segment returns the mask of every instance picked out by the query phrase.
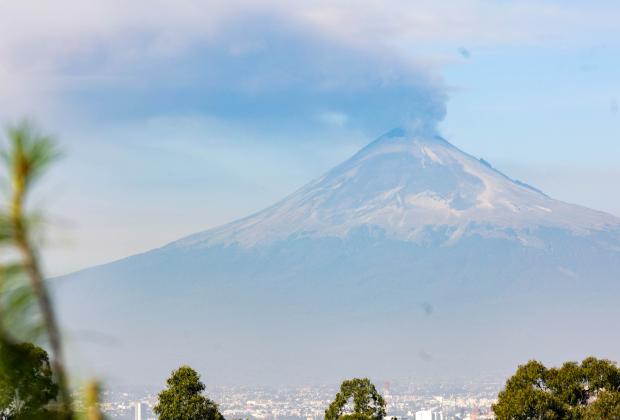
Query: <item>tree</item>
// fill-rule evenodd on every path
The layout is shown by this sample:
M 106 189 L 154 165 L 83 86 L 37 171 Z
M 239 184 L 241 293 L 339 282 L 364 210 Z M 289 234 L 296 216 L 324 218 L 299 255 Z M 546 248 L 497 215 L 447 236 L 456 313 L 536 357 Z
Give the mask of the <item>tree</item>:
M 355 378 L 350 380 L 346 380 L 342 382 L 340 389 L 334 400 L 325 411 L 325 420 L 347 419 L 352 420 L 379 420 L 384 418 L 386 414 L 385 409 L 385 402 L 383 398 L 377 391 L 375 387 L 368 378 Z M 350 400 L 352 400 L 352 408 L 350 405 Z
M 202 394 L 206 386 L 200 381 L 200 377 L 197 372 L 188 366 L 182 366 L 172 373 L 167 380 L 167 388 L 158 394 L 158 403 L 154 408 L 155 413 L 159 415 L 159 420 L 222 420 L 224 419 L 215 403 Z
M 539 362 L 532 361 L 518 367 L 517 371 L 506 383 L 505 387 L 499 394 L 497 404 L 493 405 L 493 410 L 498 419 L 587 419 L 620 419 L 620 370 L 614 362 L 589 357 L 580 364 L 573 362 L 564 363 L 560 368 L 547 368 Z
M 5 214 L 0 214 L 0 240 L 9 243 L 21 258 L 16 264 L 29 280 L 30 288 L 37 304 L 52 355 L 51 365 L 57 380 L 60 402 L 68 419 L 72 417 L 71 397 L 63 362 L 63 352 L 60 331 L 52 302 L 42 270 L 32 228 L 34 217 L 26 211 L 27 199 L 33 186 L 42 176 L 59 155 L 54 141 L 50 136 L 42 134 L 28 121 L 24 121 L 7 130 L 8 145 L 0 150 L 0 156 L 5 164 L 6 173 L 10 186 L 10 195 L 8 199 L 8 209 Z M 4 325 L 0 325 L 2 337 L 5 343 L 11 341 Z M 6 283 L 6 276 L 1 276 L 2 283 Z M 3 268 L 2 275 L 6 272 Z
M 48 355 L 44 350 L 30 343 L 17 344 L 3 343 L 0 347 L 0 418 L 17 419 L 49 418 L 53 415 L 47 408 L 48 404 L 56 399 L 58 392 L 58 387 L 54 382 Z

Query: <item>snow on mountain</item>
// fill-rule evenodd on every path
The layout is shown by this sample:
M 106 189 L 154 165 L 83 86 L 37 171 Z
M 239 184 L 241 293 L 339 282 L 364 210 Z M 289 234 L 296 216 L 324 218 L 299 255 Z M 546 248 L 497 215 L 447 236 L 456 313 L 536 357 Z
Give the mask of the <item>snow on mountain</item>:
M 519 181 L 512 180 L 485 161 L 466 154 L 442 138 L 410 134 L 402 129 L 394 129 L 370 144 L 351 158 L 321 177 L 274 205 L 251 216 L 221 227 L 196 234 L 176 242 L 173 246 L 187 247 L 234 243 L 246 247 L 270 243 L 292 237 L 346 236 L 354 229 L 367 225 L 380 229 L 388 238 L 415 242 L 422 240 L 429 226 L 447 228 L 446 243 L 454 242 L 463 235 L 472 234 L 495 237 L 509 237 L 527 244 L 539 243 L 531 240 L 534 230 L 541 228 L 559 228 L 581 235 L 620 227 L 620 219 L 604 213 L 552 199 L 540 191 Z

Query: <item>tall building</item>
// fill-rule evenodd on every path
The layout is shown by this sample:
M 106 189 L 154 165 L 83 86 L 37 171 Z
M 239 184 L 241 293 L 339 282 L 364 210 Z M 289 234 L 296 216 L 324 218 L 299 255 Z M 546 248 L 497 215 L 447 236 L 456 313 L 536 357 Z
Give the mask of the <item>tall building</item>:
M 134 420 L 146 420 L 146 406 L 144 403 L 140 402 L 136 402 L 135 404 L 134 402 Z

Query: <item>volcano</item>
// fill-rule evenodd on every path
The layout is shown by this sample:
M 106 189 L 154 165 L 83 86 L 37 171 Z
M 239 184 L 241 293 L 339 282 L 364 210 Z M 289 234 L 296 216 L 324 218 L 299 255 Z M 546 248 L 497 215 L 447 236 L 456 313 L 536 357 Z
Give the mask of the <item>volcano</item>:
M 287 384 L 336 383 L 348 376 L 368 376 L 379 379 L 452 381 L 479 378 L 501 378 L 532 357 L 552 363 L 592 355 L 619 359 L 620 351 L 616 322 L 619 317 L 620 219 L 609 214 L 555 200 L 534 187 L 503 174 L 487 162 L 463 152 L 444 139 L 395 129 L 374 141 L 339 166 L 265 210 L 217 228 L 191 235 L 152 251 L 69 275 L 58 280 L 57 298 L 75 359 L 88 360 L 86 367 L 115 384 L 159 384 L 172 368 L 184 363 L 197 367 L 215 384 Z

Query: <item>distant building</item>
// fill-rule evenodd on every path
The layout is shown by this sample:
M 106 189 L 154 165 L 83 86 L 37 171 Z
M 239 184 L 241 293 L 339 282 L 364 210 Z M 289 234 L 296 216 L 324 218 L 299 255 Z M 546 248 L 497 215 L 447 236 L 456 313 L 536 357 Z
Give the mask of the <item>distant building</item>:
M 443 413 L 441 412 L 436 412 L 429 410 L 424 410 L 422 411 L 417 411 L 415 414 L 415 420 L 444 420 Z
M 390 393 L 390 383 L 389 381 L 385 381 L 383 385 L 383 390 L 384 396 L 389 395 Z
M 140 402 L 136 402 L 135 404 L 134 402 L 134 420 L 146 420 L 146 406 L 144 403 Z

